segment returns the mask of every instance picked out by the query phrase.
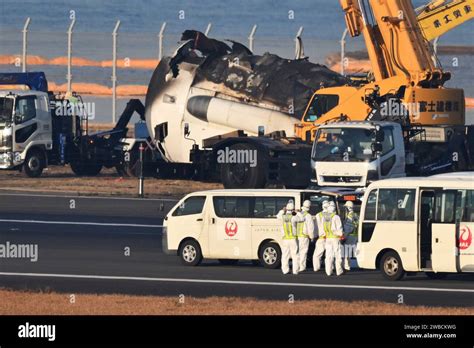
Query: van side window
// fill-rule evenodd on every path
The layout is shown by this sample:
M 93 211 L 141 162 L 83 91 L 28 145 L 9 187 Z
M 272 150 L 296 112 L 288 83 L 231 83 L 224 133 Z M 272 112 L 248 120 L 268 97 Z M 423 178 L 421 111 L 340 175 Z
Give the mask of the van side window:
M 215 214 L 219 217 L 232 218 L 245 218 L 252 217 L 251 210 L 252 212 L 251 205 L 253 205 L 254 197 L 245 197 L 223 196 L 219 197 L 217 196 L 213 198 Z
M 290 199 L 295 201 L 294 197 L 255 197 L 254 218 L 274 218 L 282 208 L 284 208 Z
M 16 102 L 15 111 L 15 116 L 21 121 L 17 123 L 23 123 L 35 118 L 36 116 L 36 96 L 25 96 L 23 97 L 19 97 Z
M 376 212 L 377 196 L 378 190 L 376 189 L 371 191 L 369 195 L 366 203 L 364 219 L 366 221 L 375 221 L 376 219 Z
M 379 191 L 377 207 L 377 221 L 414 221 L 415 195 L 415 189 L 380 189 Z
M 203 213 L 202 212 L 206 197 L 204 196 L 194 196 L 187 199 L 173 212 L 172 216 L 181 216 L 197 214 Z

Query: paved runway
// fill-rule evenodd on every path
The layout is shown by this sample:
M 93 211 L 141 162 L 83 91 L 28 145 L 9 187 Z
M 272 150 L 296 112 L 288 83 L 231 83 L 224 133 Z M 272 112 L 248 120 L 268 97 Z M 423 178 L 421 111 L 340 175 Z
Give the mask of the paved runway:
M 215 261 L 210 260 L 197 267 L 188 267 L 181 265 L 178 257 L 165 255 L 161 252 L 161 227 L 165 213 L 177 202 L 172 199 L 141 199 L 82 197 L 20 193 L 0 193 L 0 244 L 38 244 L 38 261 L 33 263 L 28 259 L 0 259 L 0 287 L 19 289 L 47 289 L 70 293 L 111 293 L 164 295 L 177 297 L 181 294 L 200 297 L 215 296 L 234 296 L 270 299 L 288 299 L 291 294 L 296 299 L 379 300 L 396 304 L 402 295 L 405 304 L 414 305 L 458 306 L 474 306 L 474 275 L 453 275 L 443 280 L 431 280 L 422 274 L 406 277 L 403 281 L 393 282 L 384 280 L 379 272 L 359 270 L 351 272 L 340 277 L 328 277 L 323 273 L 306 272 L 296 276 L 283 276 L 279 270 L 270 270 L 243 262 L 235 266 L 224 266 Z

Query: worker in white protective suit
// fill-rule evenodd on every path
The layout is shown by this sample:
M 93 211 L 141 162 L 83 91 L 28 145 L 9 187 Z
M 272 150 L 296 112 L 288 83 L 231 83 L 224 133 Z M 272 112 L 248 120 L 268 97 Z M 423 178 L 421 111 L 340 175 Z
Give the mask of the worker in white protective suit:
M 324 230 L 324 216 L 328 214 L 329 203 L 330 202 L 326 200 L 322 202 L 322 211 L 315 215 L 316 225 L 315 224 L 316 229 L 316 235 L 318 238 L 316 242 L 315 249 L 313 256 L 313 271 L 318 272 L 321 267 L 321 260 L 323 256 L 325 251 L 325 247 L 326 237 Z
M 277 215 L 277 218 L 281 221 L 282 225 L 283 236 L 282 245 L 282 256 L 281 263 L 282 271 L 285 275 L 289 273 L 289 263 L 290 257 L 292 260 L 292 271 L 294 275 L 298 274 L 299 267 L 298 256 L 297 227 L 297 225 L 300 220 L 295 210 L 294 203 L 290 202 L 286 206 L 286 208 L 281 210 Z
M 307 257 L 310 241 L 314 239 L 314 222 L 312 217 L 309 211 L 311 206 L 311 202 L 309 200 L 305 200 L 303 204 L 302 211 L 297 214 L 300 219 L 297 225 L 298 248 L 299 268 L 299 272 L 306 271 Z
M 343 236 L 343 229 L 341 220 L 336 211 L 336 207 L 334 202 L 330 202 L 327 212 L 324 217 L 323 226 L 326 240 L 325 243 L 325 250 L 326 254 L 325 261 L 325 267 L 326 273 L 329 277 L 333 272 L 335 262 L 336 273 L 338 276 L 343 274 L 342 260 L 341 239 Z
M 344 206 L 346 211 L 345 216 L 343 227 L 344 231 L 343 255 L 344 267 L 345 271 L 350 271 L 350 258 L 354 257 L 357 245 L 358 239 L 358 223 L 359 219 L 358 215 L 354 211 L 354 205 L 352 201 L 347 201 Z

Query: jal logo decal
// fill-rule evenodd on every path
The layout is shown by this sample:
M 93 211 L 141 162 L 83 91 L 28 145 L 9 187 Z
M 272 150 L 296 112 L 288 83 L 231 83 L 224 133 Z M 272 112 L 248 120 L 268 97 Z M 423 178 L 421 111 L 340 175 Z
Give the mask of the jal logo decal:
M 237 234 L 238 230 L 238 226 L 235 220 L 228 220 L 225 225 L 225 232 L 229 237 L 233 237 Z
M 460 229 L 460 233 L 458 242 L 458 246 L 460 250 L 464 250 L 469 248 L 472 242 L 472 235 L 471 231 L 468 226 L 461 226 Z

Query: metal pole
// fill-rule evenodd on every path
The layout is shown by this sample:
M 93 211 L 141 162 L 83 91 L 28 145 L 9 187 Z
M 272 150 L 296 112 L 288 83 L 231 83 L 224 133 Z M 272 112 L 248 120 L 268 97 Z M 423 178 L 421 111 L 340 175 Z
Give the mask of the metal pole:
M 437 56 L 438 50 L 438 45 L 440 37 L 439 36 L 435 38 L 433 42 L 433 50 L 434 54 L 432 58 L 433 61 L 436 67 L 438 67 L 438 63 L 439 63 Z
M 75 19 L 72 19 L 67 33 L 68 35 L 68 57 L 67 78 L 67 95 L 71 96 L 72 92 L 72 77 L 71 73 L 72 57 L 72 34 L 75 23 Z
M 205 31 L 205 35 L 208 36 L 210 32 L 212 27 L 212 23 L 208 23 L 207 27 Z
M 341 69 L 341 75 L 345 75 L 345 49 L 346 39 L 348 32 L 348 30 L 347 27 L 344 31 L 340 41 L 341 47 L 341 60 L 340 62 L 341 66 L 340 71 Z
M 253 53 L 254 43 L 254 37 L 258 26 L 255 24 L 252 29 L 248 38 L 249 40 L 249 48 Z
M 26 20 L 22 33 L 23 33 L 23 44 L 22 63 L 22 72 L 26 72 L 27 70 L 27 39 L 28 29 L 30 22 L 30 18 L 29 16 Z
M 112 34 L 113 40 L 113 49 L 112 70 L 112 114 L 113 122 L 115 125 L 116 121 L 116 89 L 117 77 L 116 73 L 117 63 L 117 33 L 121 22 L 122 21 L 118 20 Z
M 143 165 L 143 153 L 145 149 L 143 143 L 141 143 L 139 149 L 139 158 L 140 166 L 139 185 L 139 190 L 138 194 L 140 198 L 143 198 L 144 196 L 144 184 Z
M 302 58 L 302 57 L 304 54 L 302 45 L 300 46 L 298 42 L 298 38 L 301 38 L 302 35 L 305 27 L 301 26 L 298 31 L 295 37 L 295 58 L 298 59 Z
M 164 32 L 166 28 L 167 23 L 165 22 L 163 22 L 163 23 L 160 30 L 158 37 L 159 37 L 159 60 L 161 60 L 163 56 L 163 44 Z

